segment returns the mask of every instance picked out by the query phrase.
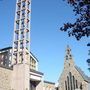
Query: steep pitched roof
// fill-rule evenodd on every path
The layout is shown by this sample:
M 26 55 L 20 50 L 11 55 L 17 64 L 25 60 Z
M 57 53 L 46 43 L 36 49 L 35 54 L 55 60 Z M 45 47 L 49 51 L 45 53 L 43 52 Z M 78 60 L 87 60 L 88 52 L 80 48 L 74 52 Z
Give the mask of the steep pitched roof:
M 85 74 L 81 69 L 80 67 L 76 66 L 75 67 L 76 69 L 80 74 L 86 82 L 90 83 L 90 77 L 89 77 L 86 75 Z

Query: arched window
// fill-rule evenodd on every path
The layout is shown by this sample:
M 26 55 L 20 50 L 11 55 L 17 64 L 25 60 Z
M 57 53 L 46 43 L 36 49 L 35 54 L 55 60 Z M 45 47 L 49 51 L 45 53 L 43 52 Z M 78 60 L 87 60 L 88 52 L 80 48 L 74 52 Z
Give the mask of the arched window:
M 73 75 L 73 86 L 75 90 L 75 77 Z
M 80 90 L 82 90 L 82 82 L 80 85 Z
M 70 86 L 71 90 L 72 90 L 72 76 L 71 72 L 69 72 L 70 82 Z
M 67 90 L 67 82 L 65 80 L 65 90 Z
M 68 90 L 70 90 L 70 88 L 69 77 L 67 75 L 67 80 Z
M 76 79 L 76 88 L 78 88 L 78 83 Z

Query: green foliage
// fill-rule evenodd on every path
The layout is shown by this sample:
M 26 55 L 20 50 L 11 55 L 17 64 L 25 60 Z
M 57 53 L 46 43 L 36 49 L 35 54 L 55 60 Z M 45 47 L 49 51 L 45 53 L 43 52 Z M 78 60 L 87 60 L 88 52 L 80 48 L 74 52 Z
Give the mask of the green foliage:
M 72 23 L 68 22 L 63 25 L 60 29 L 61 31 L 65 31 L 66 32 L 67 31 L 70 38 L 70 36 L 74 36 L 77 40 L 79 40 L 84 36 L 85 36 L 89 37 L 90 35 L 90 0 L 65 0 L 63 1 L 67 1 L 67 3 L 73 7 L 74 7 L 73 11 L 74 11 L 76 16 L 79 15 L 79 16 L 74 23 Z

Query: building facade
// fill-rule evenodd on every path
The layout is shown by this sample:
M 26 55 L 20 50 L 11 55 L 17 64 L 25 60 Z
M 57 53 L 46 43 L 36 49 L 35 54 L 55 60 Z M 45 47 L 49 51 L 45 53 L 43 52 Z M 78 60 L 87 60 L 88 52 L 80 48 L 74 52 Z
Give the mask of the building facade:
M 1 72 L 0 76 L 1 74 L 0 79 L 0 90 L 20 90 L 18 89 L 12 89 L 17 86 L 14 84 L 14 80 L 18 80 L 19 78 L 21 79 L 22 70 L 19 70 L 19 76 L 21 77 L 16 78 L 17 74 L 14 70 L 18 71 L 17 70 L 14 66 L 13 68 L 11 61 L 12 63 L 12 47 L 8 47 L 6 48 L 0 49 L 0 74 Z M 30 72 L 28 79 L 29 77 L 29 90 L 55 90 L 55 83 L 50 82 L 48 81 L 44 81 L 44 74 L 42 72 L 38 71 L 38 64 L 39 62 L 37 58 L 30 52 L 29 54 L 30 56 L 30 61 L 29 59 L 30 65 L 30 70 L 29 74 Z M 21 89 L 21 85 L 18 84 L 18 88 L 20 86 Z M 19 69 L 19 66 L 17 66 L 18 67 Z M 22 65 L 21 63 L 20 67 L 21 65 Z M 14 74 L 14 78 L 13 76 Z M 23 76 L 22 78 L 24 78 Z M 22 90 L 24 90 L 23 88 Z M 26 90 L 28 90 L 27 88 Z
M 0 64 L 6 66 L 7 67 L 11 67 L 12 63 L 12 54 L 13 50 L 12 52 L 12 47 L 5 47 L 7 48 L 0 49 Z M 38 62 L 39 62 L 37 58 L 33 55 L 34 54 L 30 52 L 29 54 L 30 58 L 30 68 L 34 70 L 37 70 L 38 72 Z

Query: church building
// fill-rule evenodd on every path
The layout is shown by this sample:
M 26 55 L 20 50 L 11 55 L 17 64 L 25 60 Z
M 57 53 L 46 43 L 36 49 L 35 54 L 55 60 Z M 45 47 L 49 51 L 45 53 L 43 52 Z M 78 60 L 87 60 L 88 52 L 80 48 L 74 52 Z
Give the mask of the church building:
M 89 88 L 90 82 L 90 77 L 86 76 L 82 70 L 79 68 L 81 67 L 79 67 L 76 65 L 75 65 L 73 57 L 71 53 L 71 50 L 69 46 L 67 46 L 65 58 L 64 63 L 64 68 L 62 74 L 61 74 L 59 79 L 58 82 L 58 86 L 57 90 L 90 90 L 90 86 Z

